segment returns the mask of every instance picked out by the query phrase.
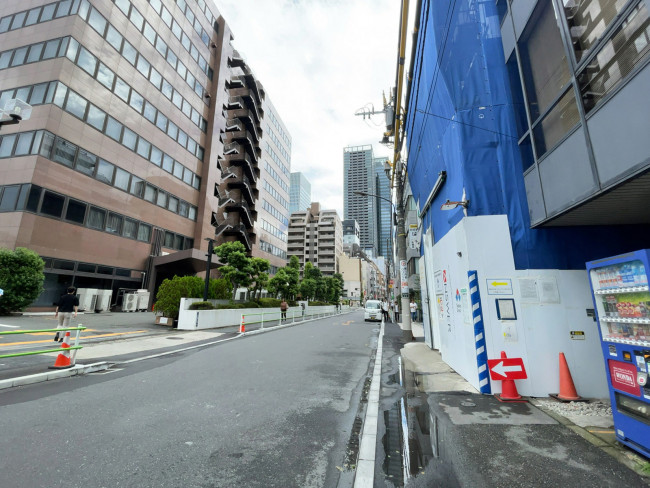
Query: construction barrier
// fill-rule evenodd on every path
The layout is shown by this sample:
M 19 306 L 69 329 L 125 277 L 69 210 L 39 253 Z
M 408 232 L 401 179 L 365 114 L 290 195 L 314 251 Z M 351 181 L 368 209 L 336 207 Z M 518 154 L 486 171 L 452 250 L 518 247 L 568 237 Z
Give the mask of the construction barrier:
M 44 333 L 59 333 L 66 332 L 65 339 L 67 342 L 67 347 L 63 346 L 57 346 L 56 348 L 52 348 L 34 351 L 28 351 L 4 354 L 0 354 L 0 359 L 33 355 L 53 353 L 62 353 L 62 348 L 66 348 L 65 349 L 70 358 L 71 366 L 74 365 L 74 360 L 76 355 L 76 351 L 84 347 L 79 345 L 80 339 L 80 332 L 87 329 L 80 325 L 77 327 L 59 328 L 51 329 L 24 330 L 10 331 L 4 331 L 0 332 L 0 337 L 4 336 L 25 334 Z M 74 345 L 70 345 L 70 331 L 76 331 L 74 342 Z

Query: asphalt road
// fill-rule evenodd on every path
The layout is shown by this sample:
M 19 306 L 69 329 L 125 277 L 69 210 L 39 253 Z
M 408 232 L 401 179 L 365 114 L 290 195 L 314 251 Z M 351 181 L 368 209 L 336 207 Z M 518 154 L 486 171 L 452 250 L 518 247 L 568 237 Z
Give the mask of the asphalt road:
M 345 455 L 364 382 L 376 344 L 378 325 L 363 322 L 362 313 L 355 313 L 234 340 L 196 350 L 124 365 L 119 371 L 63 379 L 0 392 L 0 487 L 22 487 L 266 487 L 344 487 L 351 478 L 344 471 Z

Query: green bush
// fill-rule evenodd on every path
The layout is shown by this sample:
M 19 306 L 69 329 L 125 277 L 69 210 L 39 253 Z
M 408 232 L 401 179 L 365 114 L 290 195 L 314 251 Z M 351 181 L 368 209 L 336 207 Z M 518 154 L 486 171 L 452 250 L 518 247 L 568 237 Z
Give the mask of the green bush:
M 257 300 L 259 304 L 262 308 L 279 308 L 282 301 L 283 300 L 272 298 L 261 298 Z
M 200 301 L 202 302 L 197 302 L 193 303 L 189 306 L 189 310 L 211 310 L 215 308 L 210 302 Z
M 327 302 L 315 301 L 312 301 L 308 302 L 309 306 L 324 306 L 329 305 L 331 304 Z
M 4 293 L 0 298 L 0 315 L 5 315 L 15 311 L 21 311 L 32 303 L 42 292 L 45 277 L 43 272 L 44 262 L 37 253 L 28 249 L 19 247 L 14 250 L 0 248 L 0 288 L 4 289 Z
M 178 318 L 180 302 L 181 298 L 203 298 L 205 283 L 205 279 L 195 276 L 183 276 L 185 277 L 174 276 L 174 279 L 165 279 L 160 286 L 156 295 L 156 301 L 154 307 L 154 311 L 161 313 L 165 316 L 176 319 Z M 208 299 L 221 299 L 230 297 L 230 285 L 225 279 L 210 279 L 208 294 Z

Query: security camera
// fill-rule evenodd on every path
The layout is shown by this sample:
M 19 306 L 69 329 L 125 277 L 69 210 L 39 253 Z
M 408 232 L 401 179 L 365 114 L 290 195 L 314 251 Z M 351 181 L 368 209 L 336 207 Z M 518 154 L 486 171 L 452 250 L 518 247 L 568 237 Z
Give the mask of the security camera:
M 5 115 L 9 116 L 13 119 L 17 121 L 22 121 L 27 120 L 30 118 L 32 111 L 32 106 L 23 101 L 19 99 L 11 99 L 5 104 L 4 111 Z

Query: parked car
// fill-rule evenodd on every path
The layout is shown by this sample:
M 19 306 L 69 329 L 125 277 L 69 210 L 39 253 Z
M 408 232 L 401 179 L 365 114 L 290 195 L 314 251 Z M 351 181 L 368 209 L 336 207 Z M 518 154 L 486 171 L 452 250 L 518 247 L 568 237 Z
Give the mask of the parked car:
M 364 321 L 374 320 L 381 321 L 382 319 L 381 301 L 377 300 L 368 300 L 365 305 L 364 316 Z

